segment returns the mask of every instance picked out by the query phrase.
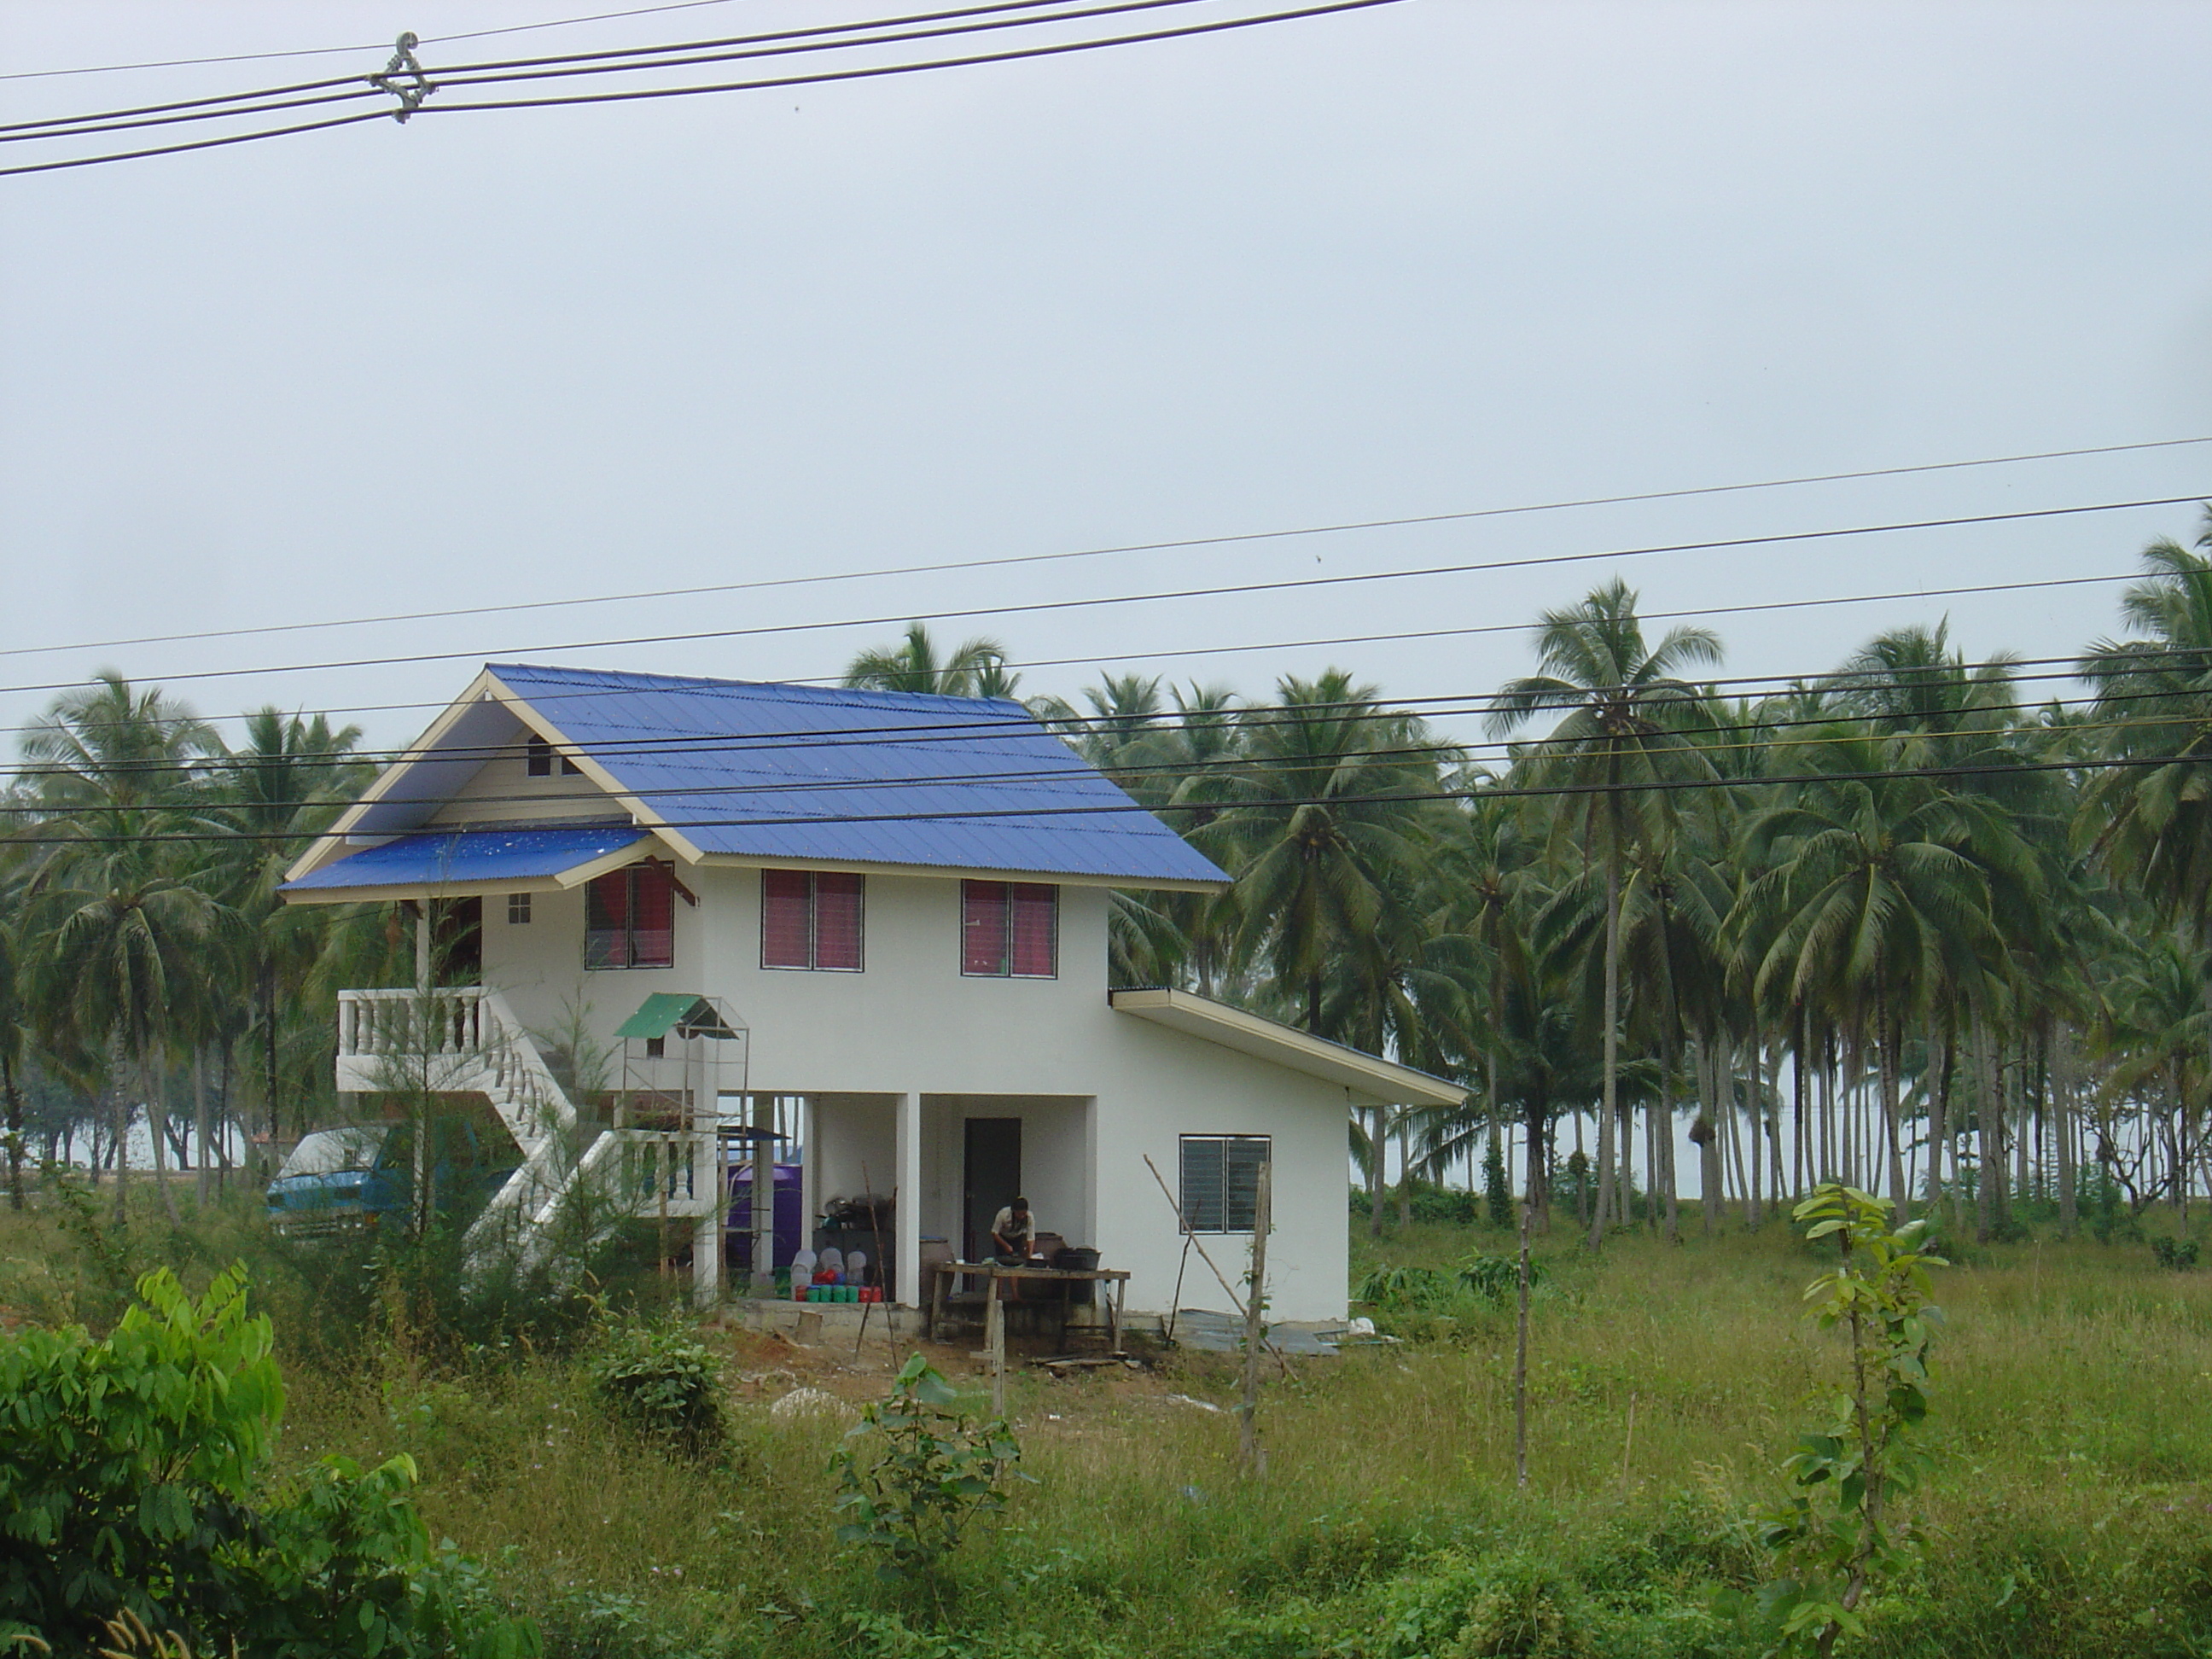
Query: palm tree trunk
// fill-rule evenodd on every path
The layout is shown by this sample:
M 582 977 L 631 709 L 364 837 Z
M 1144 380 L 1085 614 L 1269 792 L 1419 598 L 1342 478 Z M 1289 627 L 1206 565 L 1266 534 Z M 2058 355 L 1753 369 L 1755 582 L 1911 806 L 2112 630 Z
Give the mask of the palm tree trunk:
M 1370 1109 L 1369 1133 L 1370 1163 L 1368 1172 L 1370 1237 L 1380 1237 L 1384 1231 L 1385 1188 L 1384 1166 L 1387 1141 L 1383 1108 L 1379 1104 Z
M 1975 1150 L 1981 1155 L 1973 1176 L 1973 1242 L 1987 1244 L 1997 1228 L 1997 1182 L 2004 1179 L 2004 1139 L 1997 1129 L 1997 1081 L 1989 1048 L 1989 1024 L 1976 1019 L 1973 1023 L 1973 1072 L 1981 1109 L 1975 1115 Z
M 1901 1037 L 1887 992 L 1877 994 L 1878 1045 L 1881 1077 L 1881 1109 L 1887 1146 L 1889 1195 L 1900 1223 L 1910 1217 L 1900 1134 L 1899 1073 Z
M 23 1118 L 21 1101 L 14 1075 L 12 1055 L 4 1042 L 0 1042 L 0 1091 L 4 1091 L 6 1121 L 9 1191 L 10 1208 L 20 1212 L 26 1204 L 21 1176 Z
M 1524 1133 L 1524 1176 L 1526 1200 L 1533 1229 L 1548 1232 L 1550 1200 L 1549 1133 L 1547 1103 L 1540 1089 L 1532 1088 L 1525 1103 Z
M 210 1160 L 208 1150 L 210 1124 L 206 1075 L 206 1051 L 204 1044 L 195 1046 L 193 1056 L 194 1132 L 197 1151 L 195 1193 L 197 1203 L 203 1211 L 210 1203 Z
M 1613 1137 L 1618 1103 L 1618 1057 L 1620 950 L 1620 852 L 1616 833 L 1607 850 L 1602 1050 L 1602 1099 L 1599 1115 L 1597 1158 L 1600 1172 L 1597 1201 L 1587 1242 L 1594 1249 L 1602 1243 L 1613 1190 Z
M 112 1219 L 117 1225 L 127 1224 L 127 1139 L 130 1110 L 127 1082 L 130 1073 L 122 1034 L 118 1027 L 112 1039 L 109 1080 L 112 1098 L 112 1151 L 115 1157 L 115 1185 Z
M 1401 1109 L 1397 1128 L 1397 1137 L 1401 1165 L 1398 1205 L 1398 1219 L 1401 1228 L 1410 1226 L 1412 1220 L 1411 1206 L 1413 1171 L 1410 1153 L 1410 1111 Z
M 161 1066 L 153 1049 L 145 1051 L 140 1062 L 144 1085 L 156 1184 L 166 1217 L 173 1227 L 180 1224 L 173 1193 L 167 1179 L 167 1121 L 165 1068 Z
M 2059 1218 L 2062 1237 L 2072 1238 L 2078 1230 L 2078 1174 L 2075 1152 L 2073 1036 L 2071 1029 L 2061 1024 L 2054 1031 L 2052 1060 L 2052 1099 L 2057 1171 Z

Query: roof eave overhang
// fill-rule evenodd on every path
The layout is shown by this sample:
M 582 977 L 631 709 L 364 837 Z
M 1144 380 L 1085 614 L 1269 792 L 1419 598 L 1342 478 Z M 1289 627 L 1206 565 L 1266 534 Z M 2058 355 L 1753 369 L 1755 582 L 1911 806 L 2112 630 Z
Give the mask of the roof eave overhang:
M 1187 993 L 1169 989 L 1141 989 L 1109 992 L 1109 1003 L 1115 1010 L 1340 1085 L 1364 1101 L 1393 1105 L 1455 1107 L 1466 1100 L 1468 1090 L 1428 1073 L 1315 1037 L 1272 1020 Z
M 1073 887 L 1217 893 L 1227 891 L 1233 884 L 1231 881 L 965 866 L 828 860 L 812 857 L 781 858 L 753 854 L 738 854 L 707 853 L 698 860 L 707 867 L 750 868 L 795 868 L 868 874 L 1046 883 Z
M 398 758 L 387 766 L 362 793 L 285 872 L 286 882 L 298 881 L 367 844 L 422 829 L 423 825 L 380 832 L 363 841 L 354 837 L 365 816 L 390 795 L 420 763 L 434 758 L 444 739 L 459 720 L 479 704 L 491 701 L 507 709 L 528 729 L 546 738 L 640 827 L 653 830 L 678 856 L 694 866 L 702 860 L 702 850 L 642 800 L 626 791 L 599 762 L 580 750 L 557 726 L 487 669 L 479 672 L 469 685 Z M 376 896 L 396 898 L 412 896 L 404 890 L 379 889 Z M 355 902 L 358 900 L 312 899 L 298 894 L 292 902 Z M 526 890 L 520 884 L 493 890 Z

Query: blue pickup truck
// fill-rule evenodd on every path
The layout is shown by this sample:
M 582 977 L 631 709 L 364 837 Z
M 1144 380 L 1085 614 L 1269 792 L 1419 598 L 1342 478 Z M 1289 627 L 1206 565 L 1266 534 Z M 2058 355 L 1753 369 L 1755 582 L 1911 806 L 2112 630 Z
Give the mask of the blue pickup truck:
M 290 1237 L 314 1237 L 380 1225 L 387 1217 L 404 1221 L 413 1207 L 414 1124 L 403 1122 L 344 1126 L 315 1131 L 301 1139 L 266 1190 L 267 1212 L 272 1229 Z M 472 1127 L 461 1124 L 440 1127 L 432 1180 L 438 1212 L 447 1222 L 464 1222 L 504 1183 L 514 1166 L 490 1168 Z

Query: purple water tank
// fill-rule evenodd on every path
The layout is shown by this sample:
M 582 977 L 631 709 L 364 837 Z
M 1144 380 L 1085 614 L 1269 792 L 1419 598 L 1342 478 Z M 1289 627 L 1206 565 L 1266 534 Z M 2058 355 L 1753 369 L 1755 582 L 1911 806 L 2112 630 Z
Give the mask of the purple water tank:
M 779 1163 L 773 1166 L 773 1212 L 769 1268 L 787 1267 L 803 1243 L 805 1221 L 801 1165 Z M 730 1240 L 732 1266 L 743 1272 L 751 1272 L 752 1180 L 750 1164 L 731 1166 L 728 1176 L 732 1200 L 727 1223 L 734 1231 Z

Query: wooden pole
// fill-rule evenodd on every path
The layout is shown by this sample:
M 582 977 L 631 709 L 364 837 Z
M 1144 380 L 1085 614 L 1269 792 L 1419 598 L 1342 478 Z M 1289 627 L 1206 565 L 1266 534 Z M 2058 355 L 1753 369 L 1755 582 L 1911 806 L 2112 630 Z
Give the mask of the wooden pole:
M 1530 1240 L 1531 1207 L 1524 1203 L 1522 1209 L 1518 1258 L 1518 1309 L 1516 1362 L 1514 1372 L 1516 1486 L 1524 1488 L 1528 1483 L 1528 1366 L 1530 1289 Z
M 1258 1166 L 1251 1258 L 1251 1282 L 1245 1310 L 1245 1346 L 1242 1400 L 1240 1407 L 1242 1458 L 1246 1474 L 1252 1478 L 1265 1476 L 1265 1453 L 1257 1437 L 1256 1419 L 1264 1328 L 1266 1254 L 1271 1220 L 1271 1164 L 1264 1161 Z
M 1148 1154 L 1144 1156 L 1144 1160 L 1176 1214 L 1188 1243 L 1197 1251 L 1231 1300 L 1233 1310 L 1240 1318 L 1247 1316 L 1245 1304 L 1188 1224 L 1180 1206 Z M 1288 1360 L 1273 1343 L 1263 1337 L 1263 1344 L 1275 1355 L 1286 1377 L 1289 1374 Z
M 992 1384 L 992 1412 L 994 1419 L 1004 1419 L 1006 1409 L 1005 1355 L 1005 1315 L 999 1291 L 999 1276 L 994 1271 L 987 1279 L 987 1326 L 986 1346 Z

